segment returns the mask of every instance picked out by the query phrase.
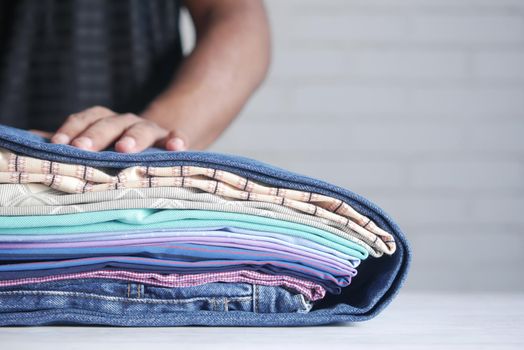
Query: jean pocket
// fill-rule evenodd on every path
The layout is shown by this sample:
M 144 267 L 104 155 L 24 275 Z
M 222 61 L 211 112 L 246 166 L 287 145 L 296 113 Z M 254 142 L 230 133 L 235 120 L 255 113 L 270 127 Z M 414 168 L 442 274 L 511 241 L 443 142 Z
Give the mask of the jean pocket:
M 311 308 L 311 303 L 301 295 L 278 286 L 265 286 L 246 283 L 228 283 L 218 282 L 188 287 L 159 287 L 137 283 L 128 283 L 124 281 L 92 279 L 83 279 L 41 283 L 7 288 L 0 288 L 0 313 L 13 313 L 60 309 L 65 311 L 70 310 L 139 317 L 180 312 L 211 311 L 222 312 L 237 311 L 257 313 L 307 313 Z

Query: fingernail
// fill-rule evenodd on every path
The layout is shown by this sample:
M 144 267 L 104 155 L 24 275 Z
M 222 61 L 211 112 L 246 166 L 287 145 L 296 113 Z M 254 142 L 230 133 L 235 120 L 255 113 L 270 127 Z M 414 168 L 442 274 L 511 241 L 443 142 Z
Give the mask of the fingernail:
M 69 136 L 68 136 L 65 134 L 61 133 L 57 133 L 51 138 L 52 143 L 61 144 L 69 144 L 70 140 Z
M 187 148 L 185 148 L 185 144 L 183 140 L 180 138 L 176 137 L 171 139 L 170 139 L 166 145 L 168 149 L 178 151 L 183 151 Z
M 93 144 L 92 140 L 90 138 L 83 136 L 78 138 L 73 141 L 73 145 L 79 148 L 88 150 L 92 148 Z
M 125 152 L 128 152 L 133 150 L 136 144 L 136 142 L 134 138 L 129 136 L 125 136 L 122 138 L 117 142 L 118 148 L 122 148 Z

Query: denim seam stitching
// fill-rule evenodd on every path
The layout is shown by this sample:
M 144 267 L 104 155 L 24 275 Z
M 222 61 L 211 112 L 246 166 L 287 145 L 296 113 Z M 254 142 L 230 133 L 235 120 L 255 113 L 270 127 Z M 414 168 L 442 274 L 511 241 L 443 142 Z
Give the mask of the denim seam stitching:
M 255 298 L 254 296 L 255 304 L 255 309 L 256 307 L 255 313 L 259 313 L 260 311 L 260 305 L 259 300 L 260 296 L 259 292 L 260 294 L 259 286 L 255 284 L 253 284 L 254 288 Z
M 90 299 L 97 299 L 115 302 L 133 302 L 149 304 L 169 304 L 188 303 L 196 301 L 210 301 L 215 302 L 215 298 L 202 297 L 198 297 L 186 299 L 138 299 L 134 298 L 130 299 L 121 297 L 111 296 L 107 296 L 77 292 L 46 291 L 1 291 L 0 295 L 32 295 L 55 296 L 76 297 Z M 243 301 L 251 301 L 251 296 L 245 296 L 243 297 L 231 297 L 230 300 L 242 302 Z

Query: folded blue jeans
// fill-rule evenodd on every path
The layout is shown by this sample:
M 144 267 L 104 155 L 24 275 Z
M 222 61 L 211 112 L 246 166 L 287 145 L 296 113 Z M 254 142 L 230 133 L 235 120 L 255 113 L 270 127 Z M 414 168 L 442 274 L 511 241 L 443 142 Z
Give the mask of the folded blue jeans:
M 101 324 L 125 326 L 169 326 L 177 315 L 197 312 L 210 314 L 223 314 L 233 318 L 233 314 L 252 313 L 256 314 L 307 313 L 311 308 L 311 303 L 300 294 L 281 287 L 260 285 L 245 283 L 227 283 L 215 282 L 195 286 L 174 288 L 154 286 L 109 279 L 91 279 L 75 279 L 73 284 L 66 280 L 4 288 L 0 288 L 0 320 L 4 323 L 15 325 L 38 325 L 43 318 L 49 320 L 50 315 L 61 315 L 56 318 L 56 323 Z M 54 324 L 54 320 L 47 323 Z
M 377 315 L 392 301 L 405 281 L 411 260 L 411 250 L 401 229 L 380 207 L 350 190 L 250 159 L 238 156 L 206 152 L 170 152 L 154 149 L 137 154 L 124 154 L 110 151 L 98 152 L 90 152 L 66 145 L 51 144 L 41 137 L 19 129 L 0 126 L 0 147 L 25 155 L 54 161 L 117 169 L 138 165 L 149 166 L 193 165 L 228 171 L 250 179 L 270 185 L 318 193 L 333 197 L 346 202 L 359 212 L 370 218 L 383 229 L 393 234 L 397 243 L 397 250 L 392 256 L 384 256 L 379 259 L 368 259 L 359 266 L 358 277 L 338 295 L 331 295 L 318 302 L 309 313 L 288 312 L 264 314 L 249 312 L 223 312 L 200 311 L 173 313 L 164 319 L 162 325 L 282 326 L 316 325 L 337 322 L 350 322 L 367 320 Z M 30 312 L 9 312 L 0 314 L 0 324 L 51 324 L 59 322 L 125 325 L 133 325 L 133 317 L 123 314 L 107 318 L 70 311 L 59 312 L 34 310 L 34 315 Z M 145 317 L 140 320 L 140 326 L 158 326 L 158 320 Z

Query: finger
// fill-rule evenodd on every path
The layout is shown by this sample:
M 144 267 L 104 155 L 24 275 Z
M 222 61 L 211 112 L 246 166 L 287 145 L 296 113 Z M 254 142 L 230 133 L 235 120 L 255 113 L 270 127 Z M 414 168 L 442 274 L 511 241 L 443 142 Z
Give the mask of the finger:
M 53 134 L 52 132 L 42 131 L 43 130 L 30 129 L 29 132 L 33 133 L 39 136 L 46 138 L 50 138 L 54 135 Z
M 147 120 L 142 120 L 142 121 L 132 125 L 126 130 L 120 139 L 115 145 L 116 151 L 126 153 L 140 152 L 151 146 L 157 141 L 166 137 L 169 133 L 168 131 L 158 126 L 157 124 Z
M 124 114 L 122 115 L 115 115 L 100 119 L 87 128 L 74 139 L 72 140 L 71 144 L 76 147 L 87 150 L 94 151 L 99 151 L 105 149 L 117 140 L 125 131 L 129 127 L 134 124 L 139 122 L 141 118 L 133 114 Z
M 59 128 L 51 139 L 51 143 L 68 144 L 75 138 L 92 124 L 101 119 L 115 114 L 116 113 L 107 108 L 99 106 L 95 106 L 77 113 L 72 114 L 68 117 L 63 125 Z
M 165 148 L 166 150 L 171 151 L 185 151 L 189 149 L 189 145 L 186 137 L 181 133 L 177 131 L 171 131 L 168 136 L 164 138 L 161 142 L 161 146 Z

